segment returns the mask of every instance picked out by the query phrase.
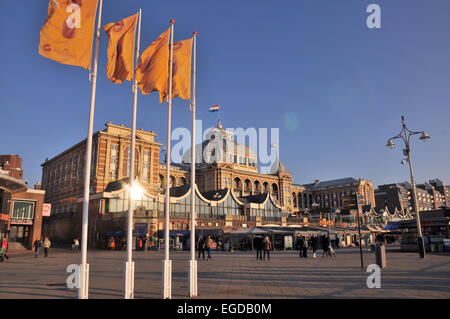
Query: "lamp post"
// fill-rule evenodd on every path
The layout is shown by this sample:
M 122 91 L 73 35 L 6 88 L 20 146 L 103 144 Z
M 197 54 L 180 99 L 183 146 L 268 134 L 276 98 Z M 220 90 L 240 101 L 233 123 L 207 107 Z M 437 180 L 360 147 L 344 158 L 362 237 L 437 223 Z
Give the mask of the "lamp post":
M 317 211 L 317 207 L 319 207 L 319 204 L 315 202 L 310 205 L 313 207 L 313 211 L 317 212 L 315 211 Z M 320 223 L 320 215 L 319 217 L 319 225 Z
M 421 134 L 420 139 L 425 141 L 431 137 L 424 131 L 410 131 L 406 126 L 405 119 L 402 115 L 402 128 L 401 132 L 397 135 L 389 139 L 386 146 L 392 148 L 395 144 L 392 140 L 401 138 L 405 144 L 405 149 L 403 149 L 403 154 L 407 157 L 401 161 L 403 165 L 406 159 L 409 164 L 413 194 L 414 206 L 416 216 L 416 220 L 418 236 L 418 248 L 421 259 L 425 257 L 425 248 L 422 233 L 420 221 L 419 211 L 416 192 L 416 187 L 414 179 L 413 171 L 410 153 L 410 137 L 413 135 Z

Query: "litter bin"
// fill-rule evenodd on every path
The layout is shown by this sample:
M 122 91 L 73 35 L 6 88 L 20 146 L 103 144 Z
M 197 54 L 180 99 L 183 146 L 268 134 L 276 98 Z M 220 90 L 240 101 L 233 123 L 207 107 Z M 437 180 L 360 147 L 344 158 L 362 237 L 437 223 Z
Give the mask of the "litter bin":
M 376 264 L 381 268 L 385 268 L 386 266 L 386 254 L 385 245 L 383 244 L 377 243 L 375 246 Z

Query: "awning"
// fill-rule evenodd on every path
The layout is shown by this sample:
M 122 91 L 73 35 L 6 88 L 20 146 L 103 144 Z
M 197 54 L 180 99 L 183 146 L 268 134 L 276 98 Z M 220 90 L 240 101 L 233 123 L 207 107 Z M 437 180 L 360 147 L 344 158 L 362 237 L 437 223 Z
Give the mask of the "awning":
M 120 237 L 125 235 L 125 232 L 122 230 L 115 230 L 117 231 L 112 231 L 101 234 L 106 237 L 111 237 L 111 236 L 113 237 L 118 236 Z
M 26 183 L 21 180 L 7 175 L 0 174 L 0 188 L 2 188 L 11 193 L 25 192 L 28 188 Z
M 182 230 L 169 230 L 169 237 L 179 237 L 190 236 L 190 231 Z M 157 235 L 158 238 L 164 238 L 165 234 L 165 230 L 158 230 Z

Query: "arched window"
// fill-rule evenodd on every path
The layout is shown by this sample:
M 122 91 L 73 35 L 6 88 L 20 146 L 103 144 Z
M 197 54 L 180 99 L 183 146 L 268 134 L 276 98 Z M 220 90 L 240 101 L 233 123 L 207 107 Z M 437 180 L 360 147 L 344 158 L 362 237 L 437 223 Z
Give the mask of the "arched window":
M 184 177 L 180 177 L 178 180 L 178 185 L 186 185 L 187 183 L 186 179 Z
M 176 180 L 174 176 L 170 176 L 170 179 L 169 188 L 175 187 L 176 185 Z
M 256 180 L 255 182 L 254 180 L 254 193 L 256 194 L 260 194 L 261 192 L 261 186 L 260 182 Z
M 271 187 L 272 195 L 273 198 L 278 201 L 279 198 L 278 193 L 278 188 L 277 184 L 273 183 Z
M 160 188 L 163 189 L 165 188 L 165 180 L 164 176 L 160 174 L 159 177 L 160 184 Z
M 266 181 L 265 183 L 264 181 L 263 186 L 264 193 L 268 193 L 270 192 L 269 185 Z
M 292 193 L 293 202 L 293 206 L 295 207 L 299 207 L 297 205 L 297 197 L 295 193 Z
M 245 192 L 250 192 L 252 191 L 251 182 L 249 179 L 245 179 L 244 184 L 244 188 Z
M 237 177 L 234 179 L 233 188 L 238 191 L 242 190 L 242 184 L 241 180 Z

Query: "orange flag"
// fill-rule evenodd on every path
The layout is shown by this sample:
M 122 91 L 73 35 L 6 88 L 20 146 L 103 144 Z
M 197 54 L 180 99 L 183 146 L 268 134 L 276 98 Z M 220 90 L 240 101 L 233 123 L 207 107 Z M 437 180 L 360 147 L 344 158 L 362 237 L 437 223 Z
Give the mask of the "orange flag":
M 39 54 L 43 56 L 61 63 L 70 65 L 79 66 L 89 69 L 91 64 L 92 48 L 94 29 L 98 0 L 49 0 L 48 16 L 40 32 Z
M 172 80 L 172 98 L 179 97 L 185 100 L 190 100 L 191 84 L 191 54 L 193 38 L 173 43 Z M 167 98 L 168 92 L 160 92 L 160 101 L 161 103 Z
M 164 92 L 168 90 L 169 56 L 169 40 L 170 28 L 163 33 L 141 54 L 140 63 L 136 70 L 136 78 L 141 92 L 145 95 L 155 91 Z
M 137 14 L 126 18 L 115 23 L 110 23 L 103 27 L 104 31 L 108 34 L 109 38 L 108 54 L 107 75 L 109 80 L 115 83 L 122 83 L 125 79 L 129 81 L 133 81 L 134 60 L 133 57 L 134 53 L 135 35 L 137 16 Z

